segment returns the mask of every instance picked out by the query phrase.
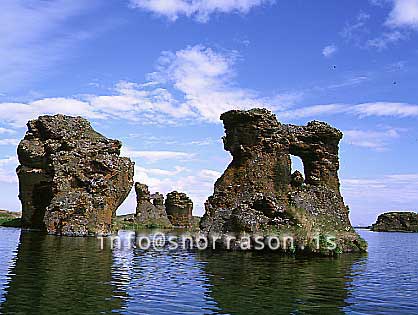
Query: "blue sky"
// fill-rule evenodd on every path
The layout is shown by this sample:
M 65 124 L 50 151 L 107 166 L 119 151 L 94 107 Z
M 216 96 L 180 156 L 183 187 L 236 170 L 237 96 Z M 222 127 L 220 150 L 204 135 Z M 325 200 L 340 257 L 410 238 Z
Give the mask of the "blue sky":
M 224 111 L 235 108 L 267 107 L 275 112 L 279 120 L 286 123 L 304 124 L 313 119 L 325 121 L 342 130 L 345 135 L 341 145 L 341 166 L 340 175 L 345 202 L 350 206 L 353 224 L 371 224 L 379 213 L 391 210 L 418 210 L 418 167 L 416 161 L 418 138 L 417 122 L 418 116 L 418 0 L 331 1 L 267 0 L 3 0 L 0 4 L 0 187 L 2 193 L 0 208 L 19 210 L 17 179 L 14 170 L 17 165 L 16 146 L 24 134 L 26 121 L 42 114 L 62 113 L 87 117 L 96 129 L 109 137 L 121 139 L 124 144 L 123 153 L 136 161 L 136 179 L 149 185 L 152 191 L 168 192 L 175 189 L 187 192 L 195 202 L 195 214 L 202 215 L 204 200 L 211 194 L 214 182 L 227 166 L 231 158 L 223 149 L 220 139 L 224 132 L 218 116 Z M 133 212 L 135 199 L 132 193 L 118 213 Z

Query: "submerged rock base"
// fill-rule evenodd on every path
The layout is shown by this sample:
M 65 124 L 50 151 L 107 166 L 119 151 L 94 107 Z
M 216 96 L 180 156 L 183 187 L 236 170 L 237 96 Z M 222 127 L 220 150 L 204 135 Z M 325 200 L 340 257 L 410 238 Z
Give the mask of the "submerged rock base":
M 206 212 L 200 223 L 201 231 L 207 235 L 222 235 L 221 242 L 225 242 L 226 236 L 231 235 L 238 238 L 243 235 L 268 237 L 270 235 L 292 236 L 296 250 L 328 253 L 365 251 L 367 246 L 351 226 L 348 215 L 350 210 L 345 205 L 339 189 L 340 185 L 338 175 L 339 164 L 338 151 L 342 133 L 324 122 L 312 121 L 306 126 L 285 125 L 278 122 L 274 114 L 264 109 L 254 109 L 247 111 L 232 110 L 220 116 L 225 128 L 224 148 L 232 154 L 233 160 L 224 173 L 215 184 L 214 193 L 205 204 Z M 300 157 L 303 161 L 305 177 L 299 172 L 291 173 L 291 155 Z M 327 241 L 329 237 L 333 238 L 336 247 L 331 249 Z M 239 240 L 229 246 L 240 247 Z M 319 250 L 316 245 L 319 241 L 323 245 Z
M 93 234 L 107 235 L 111 233 L 111 223 L 117 209 L 129 194 L 133 184 L 134 164 L 130 159 L 120 157 L 121 142 L 109 139 L 94 131 L 88 121 L 80 117 L 73 117 L 61 115 L 42 116 L 27 123 L 28 131 L 18 147 L 18 156 L 20 165 L 17 169 L 19 180 L 19 195 L 22 205 L 22 227 L 27 228 L 40 229 L 52 234 L 72 236 L 83 236 Z

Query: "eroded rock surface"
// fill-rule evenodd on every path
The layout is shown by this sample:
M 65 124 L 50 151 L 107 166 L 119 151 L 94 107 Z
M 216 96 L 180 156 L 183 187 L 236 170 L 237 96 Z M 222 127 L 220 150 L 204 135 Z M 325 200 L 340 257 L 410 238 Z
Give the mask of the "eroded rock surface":
M 28 122 L 28 131 L 18 147 L 18 154 L 20 165 L 17 170 L 19 181 L 20 198 L 22 205 L 22 226 L 28 228 L 35 228 L 45 230 L 49 233 L 59 235 L 82 236 L 93 234 L 107 235 L 111 233 L 111 223 L 117 209 L 129 194 L 133 184 L 134 163 L 130 159 L 120 157 L 121 142 L 117 140 L 111 140 L 94 131 L 89 122 L 81 117 L 73 117 L 61 115 L 43 116 Z
M 137 197 L 137 203 L 136 216 L 135 221 L 140 224 L 148 226 L 171 227 L 171 224 L 167 216 L 166 210 L 164 204 L 164 196 L 159 193 L 150 194 L 149 190 L 147 185 L 139 183 L 135 183 L 135 189 Z
M 174 191 L 168 194 L 165 202 L 165 206 L 168 217 L 172 224 L 177 227 L 190 227 L 194 225 L 194 220 L 192 215 L 193 207 L 193 203 L 191 199 L 184 193 L 176 192 L 178 191 Z
M 418 232 L 418 214 L 414 212 L 390 212 L 379 215 L 376 223 L 372 225 L 372 231 L 381 232 Z
M 339 164 L 338 149 L 343 133 L 323 122 L 313 121 L 304 126 L 287 125 L 279 123 L 274 114 L 264 109 L 254 109 L 247 111 L 233 110 L 220 115 L 225 127 L 224 148 L 232 154 L 233 160 L 224 173 L 216 182 L 213 194 L 205 204 L 206 211 L 200 225 L 203 232 L 207 234 L 248 233 L 252 235 L 268 235 L 272 233 L 291 233 L 300 249 L 315 251 L 310 245 L 315 235 L 335 235 L 339 251 L 347 252 L 365 250 L 366 244 L 352 228 L 348 216 L 349 210 L 345 205 L 339 189 L 340 185 L 338 175 Z M 303 160 L 305 177 L 299 172 L 291 173 L 291 162 L 290 155 L 298 156 Z

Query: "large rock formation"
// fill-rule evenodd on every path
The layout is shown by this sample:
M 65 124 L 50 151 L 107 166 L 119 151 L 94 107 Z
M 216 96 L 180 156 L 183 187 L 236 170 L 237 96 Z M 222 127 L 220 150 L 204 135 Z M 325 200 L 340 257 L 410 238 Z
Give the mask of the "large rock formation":
M 137 197 L 137 202 L 136 215 L 135 222 L 147 226 L 153 226 L 165 228 L 172 226 L 167 216 L 164 204 L 164 196 L 159 193 L 150 194 L 149 190 L 147 185 L 139 183 L 135 183 L 135 189 Z
M 193 203 L 191 199 L 184 193 L 180 193 L 176 191 L 167 194 L 165 206 L 168 217 L 172 224 L 177 227 L 193 227 L 194 221 L 192 214 L 193 208 Z
M 349 211 L 345 205 L 339 189 L 338 171 L 339 167 L 338 146 L 342 136 L 341 132 L 325 123 L 313 121 L 306 126 L 285 125 L 278 122 L 274 114 L 264 109 L 255 109 L 247 111 L 233 110 L 220 115 L 225 127 L 224 148 L 232 154 L 233 160 L 215 186 L 214 193 L 205 204 L 206 212 L 201 222 L 201 229 L 203 233 L 223 235 L 230 233 L 237 235 L 245 232 L 252 235 L 289 234 L 294 237 L 298 249 L 309 251 L 319 251 L 312 244 L 314 238 L 319 237 L 321 241 L 326 235 L 335 236 L 337 245 L 336 252 L 365 251 L 366 245 L 351 226 L 348 215 Z M 304 164 L 305 180 L 300 172 L 291 173 L 291 162 L 290 155 L 299 156 Z
M 372 225 L 372 231 L 381 232 L 418 232 L 418 214 L 414 212 L 387 212 L 389 213 L 380 214 L 375 224 Z
M 80 117 L 73 117 L 61 115 L 42 116 L 35 120 L 29 121 L 27 133 L 18 146 L 18 156 L 21 165 L 17 169 L 19 180 L 20 199 L 22 204 L 22 227 L 41 229 L 52 234 L 82 236 L 93 234 L 105 235 L 111 233 L 111 223 L 117 209 L 129 194 L 133 184 L 134 163 L 127 158 L 119 158 L 121 145 L 120 141 L 109 139 L 94 131 L 88 121 Z

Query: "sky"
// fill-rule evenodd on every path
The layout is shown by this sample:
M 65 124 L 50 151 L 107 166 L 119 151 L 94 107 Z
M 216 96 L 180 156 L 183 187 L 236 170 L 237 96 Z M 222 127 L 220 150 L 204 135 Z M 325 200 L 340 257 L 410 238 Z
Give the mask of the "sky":
M 379 213 L 396 210 L 418 210 L 418 86 L 418 0 L 178 0 L 1 0 L 0 5 L 0 189 L 1 193 L 0 208 L 19 211 L 16 146 L 25 133 L 27 121 L 44 114 L 80 115 L 90 120 L 94 128 L 106 136 L 123 141 L 122 154 L 135 160 L 135 180 L 150 185 L 150 190 L 165 193 L 175 190 L 184 191 L 194 200 L 194 215 L 203 215 L 205 199 L 212 194 L 214 182 L 224 171 L 231 160 L 230 154 L 223 150 L 221 139 L 224 131 L 219 116 L 226 110 L 264 107 L 273 111 L 280 122 L 303 125 L 312 120 L 325 121 L 345 132 L 340 148 L 341 167 L 339 172 L 344 199 L 350 208 L 350 217 L 354 225 L 367 225 L 373 223 Z M 135 196 L 133 191 L 119 210 L 118 214 L 135 212 Z M 294 159 L 294 169 L 302 169 L 300 161 Z

